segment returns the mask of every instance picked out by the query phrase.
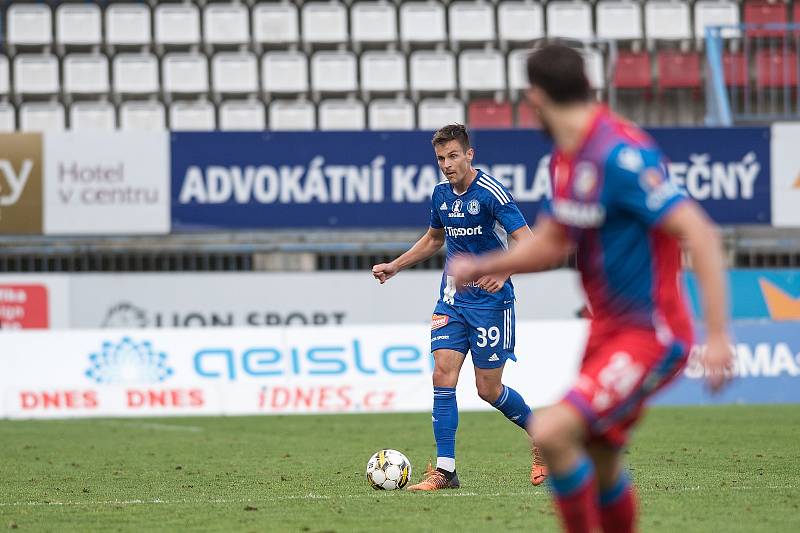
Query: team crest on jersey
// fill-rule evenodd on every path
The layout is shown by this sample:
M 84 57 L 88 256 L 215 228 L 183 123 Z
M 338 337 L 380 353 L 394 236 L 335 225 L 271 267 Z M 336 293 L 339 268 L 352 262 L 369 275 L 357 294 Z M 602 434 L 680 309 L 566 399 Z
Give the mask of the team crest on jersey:
M 449 218 L 464 218 L 464 213 L 462 212 L 463 204 L 462 200 L 456 199 L 453 203 L 451 212 L 447 214 Z
M 476 199 L 472 199 L 468 204 L 467 209 L 468 213 L 472 215 L 476 215 L 479 214 L 480 210 L 480 204 L 478 200 Z
M 431 330 L 435 330 L 445 326 L 449 320 L 449 316 L 445 315 L 433 314 L 432 317 Z
M 592 163 L 586 162 L 580 162 L 575 166 L 574 190 L 576 197 L 580 199 L 584 199 L 590 196 L 595 189 L 598 181 L 596 168 Z

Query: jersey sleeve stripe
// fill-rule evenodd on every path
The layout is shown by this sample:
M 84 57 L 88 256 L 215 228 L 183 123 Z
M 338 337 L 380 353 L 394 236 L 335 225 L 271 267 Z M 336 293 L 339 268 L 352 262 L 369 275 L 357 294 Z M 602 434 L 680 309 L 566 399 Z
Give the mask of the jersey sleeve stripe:
M 510 202 L 511 198 L 509 194 L 503 185 L 495 178 L 488 175 L 484 174 L 480 177 L 490 184 L 492 184 L 496 189 L 500 191 L 503 196 L 506 200 Z
M 507 202 L 498 194 L 496 190 L 480 181 L 479 180 L 478 185 L 490 191 L 493 196 L 504 206 Z
M 479 182 L 485 185 L 490 187 L 498 193 L 504 203 L 510 202 L 510 199 L 500 185 L 488 179 L 483 176 L 479 177 Z

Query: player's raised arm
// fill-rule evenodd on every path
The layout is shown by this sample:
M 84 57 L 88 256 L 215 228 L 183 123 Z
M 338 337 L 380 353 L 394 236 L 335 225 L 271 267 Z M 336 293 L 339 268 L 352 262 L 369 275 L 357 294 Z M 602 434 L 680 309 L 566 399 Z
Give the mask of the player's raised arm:
M 727 329 L 727 293 L 724 281 L 724 263 L 721 245 L 717 230 L 702 210 L 692 202 L 682 202 L 664 217 L 661 227 L 667 232 L 682 240 L 691 257 L 695 272 L 702 291 L 704 313 L 707 330 L 707 345 L 704 357 L 707 381 L 713 391 L 719 390 L 726 382 L 732 363 L 732 351 Z
M 402 270 L 427 259 L 437 253 L 444 243 L 444 232 L 443 228 L 429 227 L 428 231 L 407 251 L 391 262 L 378 264 L 372 267 L 372 275 L 382 284 Z

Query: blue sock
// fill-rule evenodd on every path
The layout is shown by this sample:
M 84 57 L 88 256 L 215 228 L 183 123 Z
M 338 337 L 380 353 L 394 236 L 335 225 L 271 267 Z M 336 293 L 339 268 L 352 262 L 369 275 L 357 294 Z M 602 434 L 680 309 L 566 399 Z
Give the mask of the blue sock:
M 568 497 L 578 492 L 594 480 L 594 467 L 589 457 L 583 454 L 570 471 L 562 474 L 557 474 L 551 470 L 550 474 L 548 478 L 554 493 L 559 497 Z
M 504 414 L 508 419 L 526 430 L 529 418 L 532 414 L 531 410 L 519 393 L 513 389 L 504 385 L 501 394 L 493 404 L 491 405 Z
M 433 423 L 433 430 L 437 446 L 437 466 L 453 466 L 452 470 L 446 467 L 447 470 L 454 471 L 455 451 L 455 438 L 458 425 L 458 411 L 456 397 L 456 389 L 452 387 L 434 387 L 434 396 L 432 417 Z M 446 461 L 440 461 L 443 457 Z

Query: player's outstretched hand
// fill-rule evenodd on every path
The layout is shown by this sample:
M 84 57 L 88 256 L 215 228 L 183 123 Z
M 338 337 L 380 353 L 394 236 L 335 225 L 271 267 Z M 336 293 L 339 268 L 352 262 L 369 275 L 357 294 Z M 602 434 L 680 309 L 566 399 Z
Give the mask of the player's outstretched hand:
M 383 263 L 372 266 L 372 271 L 373 277 L 378 280 L 380 284 L 384 284 L 390 278 L 397 274 L 398 268 L 392 263 Z
M 706 349 L 703 355 L 703 362 L 707 383 L 712 392 L 719 392 L 730 378 L 732 374 L 733 362 L 733 354 L 730 341 L 727 335 L 718 335 L 709 337 L 706 345 Z
M 447 274 L 453 277 L 454 281 L 456 287 L 462 287 L 477 280 L 480 276 L 478 260 L 475 256 L 463 254 L 456 256 L 449 261 Z
M 477 285 L 484 290 L 490 293 L 495 293 L 502 289 L 505 283 L 506 278 L 499 276 L 489 275 L 480 277 L 477 281 Z

